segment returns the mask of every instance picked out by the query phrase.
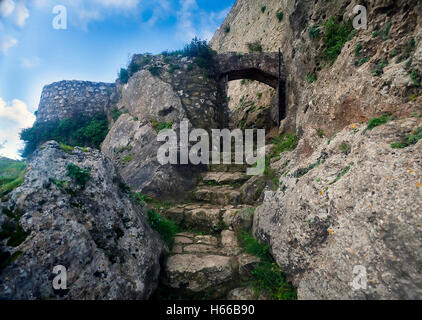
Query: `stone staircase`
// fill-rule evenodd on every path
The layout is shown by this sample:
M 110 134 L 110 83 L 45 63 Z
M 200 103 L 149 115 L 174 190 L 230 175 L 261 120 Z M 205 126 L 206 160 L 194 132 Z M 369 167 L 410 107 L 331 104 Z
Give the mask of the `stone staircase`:
M 240 227 L 249 229 L 252 225 L 253 213 L 253 206 L 240 203 L 241 195 L 237 189 L 251 177 L 244 174 L 246 170 L 242 165 L 209 165 L 209 171 L 202 175 L 202 181 L 192 193 L 192 203 L 175 205 L 161 213 L 166 217 L 176 221 L 181 230 L 189 230 L 176 235 L 172 250 L 166 262 L 162 277 L 161 298 L 204 299 L 228 299 L 233 300 L 256 299 L 253 289 L 246 285 L 250 272 L 259 261 L 257 257 L 243 252 L 239 245 L 235 231 Z

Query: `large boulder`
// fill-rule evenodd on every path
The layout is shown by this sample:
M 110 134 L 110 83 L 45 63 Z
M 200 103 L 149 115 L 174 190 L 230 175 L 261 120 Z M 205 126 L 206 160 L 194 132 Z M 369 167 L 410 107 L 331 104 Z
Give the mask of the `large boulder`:
M 75 148 L 64 151 L 55 141 L 49 141 L 37 150 L 29 162 L 24 184 L 13 191 L 8 202 L 2 204 L 3 213 L 0 221 L 6 219 L 2 225 L 3 232 L 12 222 L 22 237 L 11 236 L 15 241 L 3 239 L 0 243 L 2 253 L 9 254 L 13 257 L 0 273 L 0 299 L 148 299 L 156 288 L 160 271 L 160 259 L 167 249 L 158 236 L 149 226 L 143 212 L 119 187 L 119 178 L 111 161 L 96 150 Z M 67 290 L 54 291 L 52 284 L 54 278 L 53 267 L 63 265 L 67 270 Z M 67 167 L 72 163 L 82 169 L 71 172 Z
M 271 165 L 281 173 L 280 188 L 277 192 L 266 192 L 264 203 L 255 212 L 253 229 L 256 237 L 270 246 L 271 252 L 279 265 L 297 287 L 298 299 L 422 299 L 422 293 L 422 141 L 403 149 L 393 149 L 390 144 L 401 140 L 422 125 L 421 119 L 411 118 L 391 122 L 367 131 L 366 126 L 357 124 L 349 126 L 337 134 L 335 138 L 322 143 L 308 159 L 302 161 L 298 151 L 282 153 L 279 161 Z
M 120 96 L 116 106 L 123 113 L 113 125 L 108 135 L 102 145 L 102 151 L 116 163 L 119 172 L 126 183 L 135 190 L 155 197 L 179 199 L 197 183 L 200 173 L 205 170 L 206 166 L 178 165 L 161 165 L 157 160 L 157 152 L 162 143 L 157 141 L 157 133 L 163 127 L 172 128 L 177 132 L 182 120 L 188 121 L 190 130 L 195 128 L 208 130 L 218 127 L 221 101 L 217 82 L 209 75 L 207 70 L 197 66 L 191 58 L 177 56 L 156 56 L 134 55 L 132 63 L 141 69 L 132 75 L 127 84 L 122 86 Z

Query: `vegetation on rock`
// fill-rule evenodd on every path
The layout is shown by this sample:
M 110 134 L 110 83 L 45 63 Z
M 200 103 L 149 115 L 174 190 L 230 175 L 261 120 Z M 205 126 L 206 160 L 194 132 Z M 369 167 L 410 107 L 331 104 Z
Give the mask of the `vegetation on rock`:
M 5 158 L 0 158 L 0 198 L 4 196 L 22 184 L 24 180 L 24 176 L 26 169 L 26 163 L 22 161 L 18 161 Z

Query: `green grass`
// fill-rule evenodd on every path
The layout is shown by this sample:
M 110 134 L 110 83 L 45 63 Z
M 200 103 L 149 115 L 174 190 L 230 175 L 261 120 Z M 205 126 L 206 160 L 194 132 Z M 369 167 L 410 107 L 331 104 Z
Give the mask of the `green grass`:
M 319 25 L 317 24 L 313 25 L 308 28 L 308 33 L 310 38 L 312 39 L 316 39 L 320 37 L 321 30 Z
M 153 120 L 152 119 L 151 124 L 153 127 L 157 132 L 158 133 L 163 130 L 168 129 L 172 129 L 173 123 L 172 121 L 168 122 L 158 122 L 157 120 Z
M 371 130 L 376 127 L 386 123 L 394 119 L 394 118 L 391 117 L 391 113 L 389 113 L 382 115 L 383 116 L 377 118 L 373 118 L 368 121 L 367 128 L 365 129 L 370 130 Z
M 335 180 L 330 183 L 329 184 L 331 185 L 336 183 L 337 182 L 345 175 L 350 171 L 351 167 L 352 166 L 346 166 L 346 168 L 339 174 L 338 175 L 335 179 Z
M 422 79 L 420 74 L 418 70 L 415 69 L 410 72 L 410 76 L 414 85 L 418 87 L 420 86 L 421 82 Z
M 26 171 L 26 163 L 22 161 L 13 160 L 5 158 L 0 158 L 0 199 L 21 185 L 24 181 L 24 175 Z
M 72 154 L 73 150 L 74 152 L 74 147 L 72 147 L 62 143 L 59 144 L 59 145 L 61 149 L 62 150 L 69 154 Z
M 360 55 L 360 53 L 363 48 L 363 46 L 361 42 L 358 42 L 355 47 L 355 55 L 356 57 Z
M 261 52 L 263 51 L 263 47 L 262 46 L 261 41 L 257 40 L 256 41 L 248 43 L 247 42 L 247 46 L 249 50 L 249 52 Z
M 384 73 L 383 69 L 388 65 L 388 61 L 386 59 L 382 59 L 378 61 L 378 62 L 375 66 L 371 71 L 371 74 L 374 76 L 380 76 Z
M 351 145 L 345 142 L 342 142 L 339 147 L 342 152 L 347 155 L 351 152 L 352 147 L 350 146 Z
M 324 131 L 320 129 L 319 128 L 316 132 L 316 134 L 319 138 L 323 138 L 325 135 Z
M 311 72 L 309 73 L 307 73 L 306 78 L 307 83 L 310 84 L 316 81 L 316 77 L 315 73 Z
M 133 159 L 133 155 L 129 154 L 127 155 L 126 155 L 121 159 L 119 161 L 120 164 L 124 165 L 132 161 Z
M 325 32 L 324 41 L 325 47 L 324 54 L 324 58 L 329 61 L 330 61 L 332 65 L 340 54 L 345 43 L 353 38 L 356 33 L 351 22 L 338 22 L 337 18 L 331 17 L 325 24 Z
M 366 63 L 370 60 L 370 57 L 363 57 L 365 58 L 361 58 L 359 59 L 357 64 L 358 66 L 359 67 Z
M 251 272 L 251 276 L 250 281 L 254 288 L 256 293 L 264 293 L 268 295 L 273 299 L 278 300 L 294 300 L 298 298 L 295 289 L 290 284 L 286 282 L 285 278 L 281 270 L 275 262 L 269 252 L 269 247 L 261 244 L 249 233 L 245 231 L 242 231 L 237 234 L 240 246 L 242 247 L 244 251 L 252 255 L 259 257 L 261 261 L 255 265 L 254 269 Z
M 407 136 L 403 141 L 397 142 L 391 144 L 392 148 L 405 148 L 415 144 L 420 140 L 422 139 L 422 126 L 415 130 L 415 132 Z
M 89 170 L 87 170 L 83 169 L 76 165 L 70 162 L 67 166 L 67 171 L 66 175 L 72 178 L 76 184 L 77 184 L 83 187 L 88 182 L 90 177 L 90 173 Z
M 159 214 L 153 210 L 148 210 L 148 222 L 152 229 L 157 231 L 170 249 L 172 248 L 175 234 L 178 232 L 178 227 L 175 222 L 169 219 L 165 219 Z

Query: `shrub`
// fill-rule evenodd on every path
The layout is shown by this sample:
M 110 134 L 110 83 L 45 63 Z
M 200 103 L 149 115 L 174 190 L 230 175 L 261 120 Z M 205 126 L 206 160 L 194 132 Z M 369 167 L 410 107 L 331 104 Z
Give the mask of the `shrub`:
M 342 142 L 339 147 L 342 152 L 347 155 L 350 153 L 352 148 L 351 147 L 348 143 L 344 142 Z
M 180 68 L 180 66 L 176 64 L 172 64 L 169 69 L 169 73 L 172 74 L 173 74 L 175 70 L 179 70 Z
M 173 55 L 181 55 L 181 56 L 193 58 L 194 62 L 201 68 L 207 69 L 211 67 L 213 63 L 216 52 L 209 46 L 205 40 L 200 40 L 199 38 L 195 37 L 190 43 L 185 46 L 183 50 L 174 51 L 168 54 Z
M 122 82 L 124 84 L 128 83 L 129 79 L 129 73 L 127 69 L 123 68 L 121 68 L 119 74 L 118 72 L 118 77 L 121 83 Z
M 149 66 L 148 70 L 151 74 L 152 76 L 156 77 L 160 76 L 161 72 L 160 66 L 159 68 L 157 65 L 154 65 L 150 67 Z
M 261 12 L 264 13 L 265 13 L 266 9 L 266 6 L 262 6 L 261 8 Z
M 224 27 L 224 31 L 226 34 L 230 32 L 231 28 L 230 25 L 228 25 Z
M 124 113 L 121 111 L 116 107 L 114 107 L 111 111 L 111 116 L 114 121 L 117 121 L 119 117 Z
M 259 40 L 249 43 L 247 43 L 247 46 L 250 52 L 262 52 L 263 50 L 261 42 Z
M 323 138 L 325 135 L 323 130 L 319 129 L 316 131 L 316 133 L 319 138 Z
M 141 65 L 140 65 L 134 61 L 132 60 L 129 65 L 128 67 L 128 71 L 130 75 L 132 75 L 137 72 L 141 69 Z
M 388 65 L 388 61 L 386 59 L 382 59 L 378 61 L 378 62 L 375 66 L 371 71 L 371 74 L 374 76 L 380 76 L 384 73 L 383 69 Z
M 340 54 L 345 43 L 353 38 L 356 32 L 350 22 L 346 23 L 346 22 L 339 23 L 336 17 L 331 17 L 325 24 L 325 35 L 324 39 L 325 47 L 324 55 L 325 59 L 333 63 L 335 62 L 337 58 Z
M 419 87 L 421 83 L 421 79 L 422 79 L 420 74 L 418 70 L 413 70 L 410 72 L 410 76 L 412 80 L 414 85 Z
M 367 57 L 359 59 L 358 63 L 357 64 L 359 67 L 368 62 L 370 59 L 369 57 Z
M 172 248 L 175 234 L 178 232 L 178 228 L 174 221 L 169 219 L 165 219 L 159 214 L 153 210 L 148 210 L 148 221 L 151 228 L 157 231 L 170 249 Z
M 320 26 L 317 24 L 314 25 L 309 27 L 308 30 L 309 36 L 311 39 L 315 39 L 319 38 L 320 34 Z
M 284 15 L 283 11 L 280 11 L 276 13 L 276 16 L 279 22 L 281 22 L 283 20 L 284 16 Z
M 391 144 L 392 148 L 405 148 L 412 145 L 416 144 L 418 141 L 422 139 L 422 126 L 418 128 L 413 132 L 413 133 L 407 136 L 404 140 L 400 142 L 396 142 Z
M 367 130 L 371 130 L 376 127 L 386 123 L 393 119 L 390 113 L 386 114 L 385 114 L 378 118 L 373 118 L 368 121 Z
M 72 178 L 75 182 L 77 184 L 83 187 L 89 181 L 90 175 L 89 170 L 85 170 L 76 165 L 72 163 L 69 163 L 67 167 L 67 171 L 66 175 Z
M 91 118 L 80 116 L 74 118 L 61 120 L 57 122 L 43 123 L 37 123 L 32 128 L 24 129 L 20 134 L 21 140 L 25 141 L 25 146 L 21 156 L 26 157 L 32 153 L 39 145 L 49 140 L 54 140 L 65 145 L 72 146 L 90 147 L 99 149 L 102 142 L 108 133 L 108 122 L 107 117 L 103 114 L 99 114 Z

